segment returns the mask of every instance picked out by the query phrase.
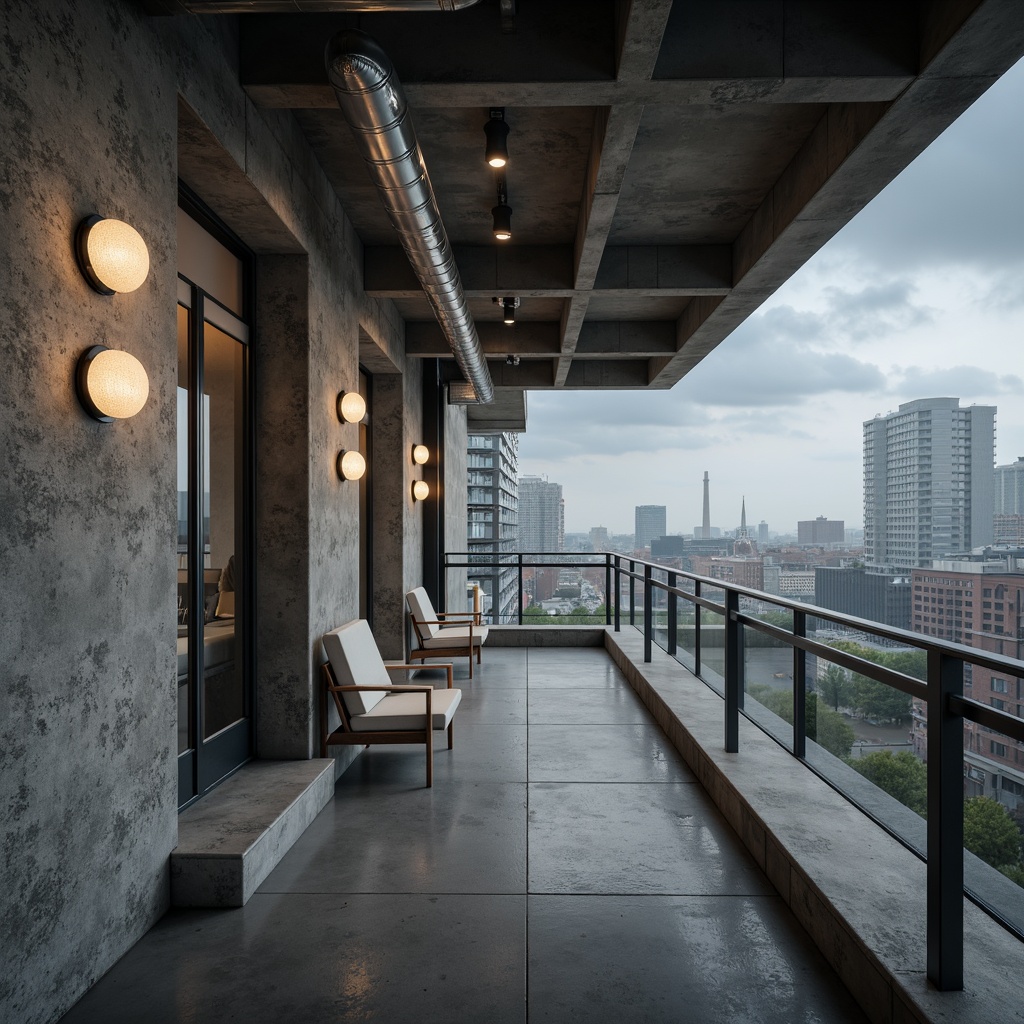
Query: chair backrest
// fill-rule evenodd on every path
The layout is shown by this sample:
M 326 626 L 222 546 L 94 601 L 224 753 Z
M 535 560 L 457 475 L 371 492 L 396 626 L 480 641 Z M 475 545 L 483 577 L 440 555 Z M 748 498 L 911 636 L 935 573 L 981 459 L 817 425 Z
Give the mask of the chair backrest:
M 366 620 L 358 618 L 323 635 L 323 643 L 338 685 L 390 685 L 391 681 Z M 387 695 L 386 691 L 355 691 L 342 694 L 349 715 L 365 714 Z
M 437 624 L 428 625 L 424 624 L 417 627 L 416 623 L 436 622 L 437 617 L 426 591 L 422 586 L 409 592 L 406 596 L 409 608 L 414 621 L 414 635 L 417 647 L 421 646 L 421 640 L 430 638 L 436 635 L 440 628 Z

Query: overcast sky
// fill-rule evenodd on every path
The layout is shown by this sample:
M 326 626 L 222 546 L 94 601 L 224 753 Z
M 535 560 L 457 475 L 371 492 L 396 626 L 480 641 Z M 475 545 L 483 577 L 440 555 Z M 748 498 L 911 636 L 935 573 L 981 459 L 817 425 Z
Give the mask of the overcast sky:
M 773 532 L 795 532 L 796 521 L 822 515 L 862 527 L 862 421 L 914 399 L 953 395 L 962 403 L 996 405 L 996 462 L 1005 465 L 1024 452 L 1024 60 L 1002 78 L 787 283 L 670 392 L 531 392 L 528 396 L 528 430 L 520 439 L 520 474 L 542 474 L 563 485 L 566 532 L 583 532 L 602 524 L 613 532 L 632 533 L 636 504 L 665 504 L 668 532 L 689 532 L 701 522 L 703 472 L 710 472 L 711 524 L 730 530 L 739 524 L 741 499 L 745 494 L 748 526 L 765 520 Z

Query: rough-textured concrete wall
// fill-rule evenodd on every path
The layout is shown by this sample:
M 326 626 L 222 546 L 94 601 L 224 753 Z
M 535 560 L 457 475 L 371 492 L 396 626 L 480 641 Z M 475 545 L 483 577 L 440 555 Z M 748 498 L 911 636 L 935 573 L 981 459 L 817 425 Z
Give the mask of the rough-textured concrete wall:
M 465 553 L 467 549 L 467 464 L 468 460 L 466 407 L 448 405 L 446 409 L 445 430 L 445 502 L 445 547 L 448 552 Z M 466 585 L 468 572 L 464 569 L 454 569 L 447 573 L 448 611 L 463 611 L 468 609 Z
M 332 464 L 346 432 L 334 416 L 334 394 L 355 381 L 359 324 L 400 349 L 401 323 L 393 307 L 362 295 L 360 243 L 289 113 L 256 110 L 238 85 L 230 21 L 145 17 L 137 5 L 119 0 L 7 0 L 0 50 L 0 205 L 2 209 L 0 338 L 8 367 L 0 384 L 3 453 L 0 457 L 0 555 L 4 567 L 0 627 L 4 682 L 0 704 L 0 810 L 2 833 L 0 1020 L 52 1021 L 156 919 L 167 904 L 167 858 L 176 841 L 175 569 L 175 225 L 178 92 L 218 151 L 219 162 L 192 161 L 187 180 L 260 254 L 268 335 L 283 345 L 275 364 L 291 376 L 261 377 L 256 398 L 260 427 L 261 551 L 260 621 L 285 641 L 288 655 L 275 659 L 263 638 L 258 679 L 259 752 L 266 756 L 308 757 L 316 738 L 317 646 L 322 631 L 357 613 L 357 499 L 344 493 Z M 101 297 L 90 291 L 73 264 L 72 237 L 78 219 L 94 211 L 132 221 L 147 239 L 153 264 L 148 282 L 131 296 Z M 148 369 L 152 394 L 142 414 L 124 424 L 98 425 L 84 416 L 73 395 L 74 364 L 79 351 L 96 342 L 132 351 Z M 229 171 L 244 181 L 244 194 L 219 189 Z
M 175 67 L 137 6 L 111 0 L 72 4 L 6 0 L 0 51 L 0 282 L 0 342 L 5 368 L 0 378 L 0 564 L 4 569 L 0 595 L 0 876 L 0 1021 L 51 1021 L 160 916 L 168 902 L 168 854 L 176 843 L 175 280 Z M 79 219 L 94 212 L 131 221 L 147 241 L 152 267 L 146 283 L 135 293 L 105 297 L 91 291 L 74 263 L 73 237 Z M 132 420 L 102 425 L 88 418 L 74 396 L 74 370 L 79 353 L 95 342 L 129 351 L 143 361 L 152 389 L 146 407 Z

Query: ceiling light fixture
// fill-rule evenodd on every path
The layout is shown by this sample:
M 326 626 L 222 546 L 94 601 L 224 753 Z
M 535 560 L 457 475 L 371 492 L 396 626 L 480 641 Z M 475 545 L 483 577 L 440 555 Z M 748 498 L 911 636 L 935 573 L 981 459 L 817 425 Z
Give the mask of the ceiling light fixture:
M 506 184 L 504 175 L 499 175 L 497 182 L 497 193 L 498 205 L 492 208 L 493 228 L 494 237 L 499 241 L 508 241 L 512 237 L 511 224 L 511 218 L 512 210 L 507 204 Z
M 490 119 L 485 123 L 484 128 L 486 139 L 485 159 L 492 168 L 499 169 L 504 168 L 508 162 L 507 138 L 509 133 L 509 126 L 504 120 L 505 112 L 503 108 L 490 108 Z
M 101 345 L 95 345 L 84 352 L 78 362 L 76 376 L 76 389 L 81 403 L 90 416 L 101 422 L 108 423 L 118 419 L 127 419 L 139 413 L 148 399 L 149 387 L 148 376 L 141 362 L 130 353 L 113 350 Z
M 516 321 L 515 311 L 520 305 L 520 298 L 512 296 L 502 297 L 492 297 L 492 302 L 496 304 L 500 304 L 502 308 L 503 322 L 507 325 L 514 325 Z
M 149 271 L 149 256 L 146 243 L 136 229 L 122 221 L 93 214 L 80 223 L 76 232 L 75 247 L 79 266 L 91 287 L 100 294 L 109 295 L 134 291 L 144 283 Z

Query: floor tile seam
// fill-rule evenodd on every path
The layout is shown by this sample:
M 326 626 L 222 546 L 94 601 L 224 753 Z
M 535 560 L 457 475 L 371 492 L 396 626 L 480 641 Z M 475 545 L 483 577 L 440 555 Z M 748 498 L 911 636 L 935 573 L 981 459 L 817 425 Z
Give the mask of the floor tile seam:
M 527 785 L 534 784 L 544 784 L 548 783 L 570 785 L 651 785 L 656 786 L 679 785 L 699 785 L 699 780 L 675 780 L 671 781 L 643 780 L 585 779 L 537 779 L 527 778 Z
M 718 899 L 735 899 L 740 900 L 762 899 L 768 901 L 782 899 L 778 893 L 750 892 L 752 893 L 734 892 L 723 893 L 713 892 L 672 891 L 603 891 L 534 890 L 528 889 L 525 894 L 527 897 L 540 896 L 594 898 L 610 897 L 615 898 L 633 897 L 644 899 L 683 898 Z
M 253 894 L 250 900 L 260 896 L 286 897 L 291 896 L 337 896 L 341 897 L 360 896 L 397 896 L 401 897 L 412 896 L 438 897 L 443 896 L 460 896 L 490 898 L 497 897 L 520 898 L 529 895 L 529 891 L 525 889 L 510 891 L 489 891 L 483 892 L 459 890 L 350 890 L 340 891 L 328 889 L 314 889 L 312 890 L 276 890 L 266 891 L 260 890 Z M 189 911 L 203 908 L 180 907 L 181 911 Z

